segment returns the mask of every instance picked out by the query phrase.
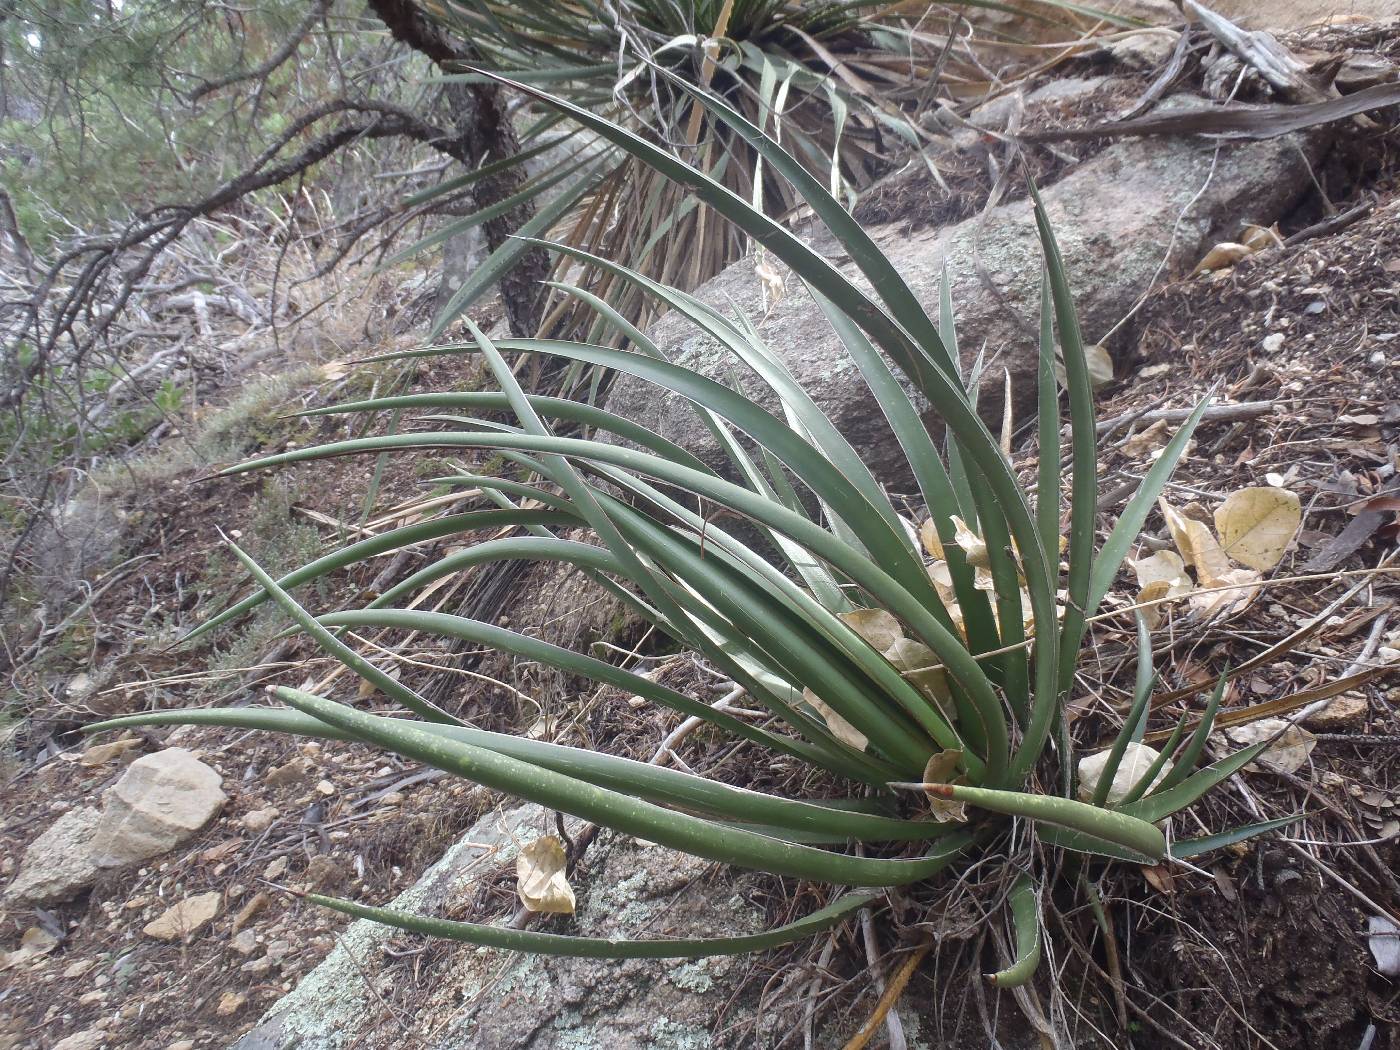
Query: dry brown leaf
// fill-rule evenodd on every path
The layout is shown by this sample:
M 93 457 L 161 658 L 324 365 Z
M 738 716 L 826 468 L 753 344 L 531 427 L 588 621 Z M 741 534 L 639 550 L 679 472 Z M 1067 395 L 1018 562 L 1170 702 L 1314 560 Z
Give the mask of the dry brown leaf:
M 968 564 L 980 568 L 987 568 L 989 564 L 989 556 L 985 542 L 972 530 L 962 518 L 955 515 L 951 519 L 955 528 L 955 542 L 963 551 Z
M 755 273 L 760 279 L 768 306 L 776 304 L 784 297 L 786 288 L 783 276 L 769 261 L 765 252 L 760 252 L 755 263 Z
M 1203 586 L 1211 585 L 1231 569 L 1230 562 L 1209 527 L 1202 523 L 1186 516 L 1175 508 L 1163 497 L 1159 497 L 1158 504 L 1173 541 L 1185 562 L 1195 570 L 1199 583 Z
M 59 944 L 59 939 L 44 929 L 37 927 L 29 927 L 22 935 L 20 945 L 17 949 L 0 955 L 0 971 L 7 970 L 47 954 Z
M 903 637 L 883 654 L 905 679 L 927 697 L 936 702 L 946 715 L 948 710 L 947 703 L 951 698 L 945 671 L 933 650 L 923 643 Z
M 1278 564 L 1301 524 L 1300 500 L 1294 492 L 1270 486 L 1262 486 L 1243 489 L 1232 493 L 1216 511 L 1214 517 L 1221 544 L 1227 555 L 1236 561 L 1251 568 L 1266 571 Z
M 1194 592 L 1189 598 L 1190 607 L 1204 617 L 1217 615 L 1234 616 L 1246 609 L 1258 596 L 1260 588 L 1248 585 L 1260 580 L 1260 573 L 1255 570 L 1238 568 L 1226 571 L 1217 579 L 1210 582 L 1210 587 L 1224 589 Z
M 1159 752 L 1149 746 L 1135 742 L 1129 742 L 1125 747 L 1122 757 L 1106 796 L 1106 802 L 1111 805 L 1121 802 L 1159 757 Z M 1081 759 L 1078 764 L 1079 794 L 1080 800 L 1088 802 L 1092 799 L 1105 772 L 1112 749 L 1106 749 Z M 1170 773 L 1172 765 L 1168 760 L 1155 776 L 1149 788 L 1154 787 Z
M 576 907 L 575 895 L 566 878 L 567 855 L 562 842 L 556 835 L 546 835 L 538 838 L 521 849 L 516 859 L 517 891 L 522 904 L 530 911 L 552 914 L 572 914 Z
M 1195 588 L 1186 571 L 1181 555 L 1173 551 L 1163 550 L 1131 563 L 1140 587 L 1145 588 L 1157 583 L 1164 583 L 1167 587 L 1156 597 L 1178 597 L 1187 594 Z
M 1315 737 L 1305 729 L 1279 718 L 1267 718 L 1244 725 L 1229 727 L 1224 731 L 1230 741 L 1241 747 L 1248 746 L 1270 739 L 1279 734 L 1278 739 L 1261 753 L 1255 762 L 1246 767 L 1256 769 L 1260 767 L 1283 773 L 1293 773 L 1306 763 L 1317 742 Z
M 868 738 L 808 688 L 803 688 L 804 701 L 817 711 L 833 735 L 839 740 L 861 751 L 865 750 L 868 744 Z
M 962 751 L 949 749 L 933 754 L 928 761 L 923 776 L 923 784 L 947 784 L 956 783 L 955 773 L 962 756 Z M 929 794 L 928 799 L 932 816 L 939 822 L 965 822 L 967 818 L 965 810 L 965 803 L 942 798 Z
M 1145 605 L 1150 602 L 1157 602 L 1167 597 L 1170 586 L 1167 581 L 1154 581 L 1138 591 L 1135 600 L 1135 604 L 1147 606 L 1139 610 L 1149 631 L 1155 630 L 1160 626 L 1163 616 L 1163 606 L 1159 604 Z
M 945 556 L 943 545 L 937 529 L 931 518 L 924 521 L 919 530 L 920 539 L 924 548 L 931 557 L 939 561 L 944 560 Z
M 128 752 L 139 747 L 142 742 L 139 737 L 132 736 L 105 743 L 96 744 L 83 751 L 79 757 L 79 761 L 82 766 L 89 768 L 96 768 L 116 758 L 121 758 Z
M 1147 458 L 1152 452 L 1163 449 L 1169 442 L 1173 432 L 1165 419 L 1159 419 L 1141 431 L 1133 435 L 1124 441 L 1122 449 L 1125 454 L 1136 459 Z
M 887 611 L 879 609 L 861 609 L 839 614 L 840 618 L 867 643 L 877 650 L 883 652 L 905 635 L 897 618 Z
M 1232 242 L 1219 242 L 1210 249 L 1193 270 L 1193 274 L 1224 269 L 1234 265 L 1254 252 L 1248 245 Z

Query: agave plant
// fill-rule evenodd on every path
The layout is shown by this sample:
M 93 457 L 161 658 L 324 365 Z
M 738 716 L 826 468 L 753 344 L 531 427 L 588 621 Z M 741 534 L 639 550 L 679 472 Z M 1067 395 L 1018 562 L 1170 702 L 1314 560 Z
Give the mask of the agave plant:
M 1139 621 L 1140 663 L 1134 702 L 1091 790 L 1076 789 L 1076 750 L 1063 717 L 1088 619 L 1099 606 L 1205 407 L 1179 429 L 1102 545 L 1096 547 L 1096 444 L 1089 374 L 1064 268 L 1038 196 L 1034 200 L 1045 259 L 1038 420 L 1040 459 L 1034 503 L 981 418 L 956 350 L 948 295 L 933 318 L 822 180 L 719 96 L 694 90 L 690 95 L 786 180 L 841 241 L 875 293 L 867 293 L 770 217 L 703 170 L 583 107 L 534 95 L 673 182 L 788 264 L 824 310 L 901 442 L 929 515 L 918 531 L 900 513 L 854 450 L 795 382 L 753 326 L 622 265 L 559 246 L 689 317 L 765 381 L 781 409 L 776 415 L 733 389 L 670 362 L 645 335 L 587 289 L 560 284 L 626 338 L 627 350 L 571 340 L 493 340 L 473 326 L 470 341 L 410 353 L 480 355 L 501 390 L 419 394 L 342 404 L 316 412 L 431 411 L 425 429 L 299 449 L 236 466 L 227 474 L 343 455 L 430 449 L 482 450 L 526 469 L 530 483 L 462 472 L 445 481 L 491 492 L 497 507 L 443 515 L 362 540 L 275 580 L 235 547 L 260 589 L 209 621 L 199 635 L 271 598 L 323 649 L 418 717 L 386 717 L 290 688 L 274 691 L 289 707 L 160 712 L 122 717 L 91 728 L 180 723 L 241 727 L 362 742 L 579 818 L 713 861 L 845 888 L 814 914 L 758 935 L 686 940 L 600 940 L 413 915 L 320 896 L 316 901 L 352 915 L 481 945 L 610 958 L 703 956 L 772 947 L 830 927 L 889 888 L 925 881 L 991 855 L 1007 864 L 1016 959 L 993 979 L 1005 986 L 1030 980 L 1040 953 L 1039 910 L 1047 857 L 1062 851 L 1145 863 L 1184 858 L 1277 825 L 1257 824 L 1201 840 L 1169 842 L 1170 817 L 1258 755 L 1258 744 L 1198 769 L 1224 684 L 1192 726 L 1184 715 L 1156 760 L 1123 767 L 1147 728 L 1154 678 L 1147 625 Z M 343 640 L 346 628 L 400 628 L 492 647 L 609 685 L 821 772 L 848 791 L 844 798 L 783 797 L 624 757 L 474 728 L 373 665 Z M 510 558 L 575 565 L 659 630 L 730 678 L 768 717 L 749 720 L 613 664 L 484 621 L 396 606 L 437 579 Z M 732 460 L 723 475 L 660 435 L 593 404 L 526 393 L 504 355 L 543 355 L 636 376 L 690 401 Z M 379 554 L 507 526 L 529 534 L 468 544 L 417 572 L 362 608 L 312 615 L 290 595 L 294 588 Z M 700 504 L 721 507 L 753 525 L 741 537 L 701 515 Z M 1064 363 L 1070 440 L 1063 452 L 1056 356 Z M 924 397 L 947 428 L 935 437 L 908 390 Z M 558 422 L 588 436 L 556 436 Z M 562 538 L 583 528 L 594 542 Z
M 756 125 L 787 144 L 791 153 L 838 197 L 859 189 L 888 167 L 891 157 L 927 145 L 934 132 L 917 118 L 937 107 L 936 96 L 975 97 L 992 88 L 983 69 L 962 53 L 956 33 L 929 31 L 927 4 L 777 0 L 630 0 L 606 5 L 548 0 L 482 0 L 472 3 L 422 3 L 422 9 L 471 44 L 483 68 L 521 82 L 546 85 L 590 114 L 623 126 L 655 143 L 673 144 L 697 168 L 773 217 L 789 216 L 805 201 L 744 139 L 693 99 L 686 87 L 710 88 Z M 520 232 L 528 237 L 548 232 L 564 243 L 627 265 L 664 284 L 691 290 L 746 251 L 743 230 L 721 223 L 639 158 L 555 109 L 522 130 L 522 151 L 451 179 L 410 199 L 414 205 L 462 190 L 505 167 L 547 158 L 550 162 L 513 197 L 453 221 L 393 257 L 404 259 L 531 198 L 540 210 Z M 636 284 L 587 259 L 574 261 L 580 280 L 634 324 L 644 328 L 660 304 Z M 441 306 L 432 334 L 435 339 L 495 282 L 527 247 L 520 241 L 504 245 Z M 547 303 L 540 334 L 576 334 L 617 346 L 620 335 L 560 292 Z M 1037 0 L 1021 13 L 1025 19 L 1127 25 L 1133 21 L 1059 0 Z M 955 0 L 955 8 L 1004 7 L 984 0 Z M 474 80 L 484 75 L 476 70 L 445 74 L 444 79 Z

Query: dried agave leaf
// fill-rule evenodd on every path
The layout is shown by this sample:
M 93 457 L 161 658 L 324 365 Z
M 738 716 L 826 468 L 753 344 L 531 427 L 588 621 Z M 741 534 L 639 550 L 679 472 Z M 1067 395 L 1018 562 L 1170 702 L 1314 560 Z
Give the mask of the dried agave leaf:
M 567 855 L 560 839 L 552 834 L 538 838 L 521 849 L 516 859 L 517 891 L 522 904 L 530 911 L 553 914 L 573 914 L 576 907 L 575 895 L 566 878 Z
M 1275 742 L 1261 753 L 1256 761 L 1246 768 L 1263 768 L 1283 773 L 1293 773 L 1306 763 L 1317 742 L 1313 734 L 1297 725 L 1280 718 L 1265 718 L 1252 723 L 1227 728 L 1224 733 L 1235 745 L 1248 746 L 1273 738 L 1282 731 Z
M 1254 253 L 1254 249 L 1244 244 L 1233 242 L 1219 242 L 1210 249 L 1193 270 L 1193 274 L 1224 269 L 1232 266 Z
M 804 701 L 817 711 L 835 738 L 863 752 L 869 743 L 868 738 L 808 688 L 803 688 Z
M 94 768 L 101 766 L 114 759 L 125 758 L 127 753 L 140 747 L 143 741 L 134 735 L 106 743 L 93 745 L 82 752 L 79 757 L 79 762 L 83 767 Z
M 1299 498 L 1296 493 L 1269 485 L 1243 489 L 1232 493 L 1215 512 L 1215 522 L 1223 549 L 1234 560 L 1251 568 L 1266 571 L 1278 564 L 1301 524 L 1301 511 Z
M 1185 515 L 1169 504 L 1165 497 L 1159 497 L 1158 504 L 1174 543 L 1187 564 L 1194 568 L 1199 582 L 1204 586 L 1212 585 L 1231 570 L 1231 563 L 1208 526 Z
M 925 520 L 919 528 L 919 537 L 924 548 L 931 557 L 941 562 L 945 559 L 945 555 L 943 545 L 937 529 L 931 518 Z
M 1258 595 L 1260 588 L 1246 585 L 1256 583 L 1260 578 L 1260 573 L 1254 570 L 1237 568 L 1226 571 L 1217 579 L 1209 583 L 1210 588 L 1222 587 L 1226 589 L 1192 593 L 1189 598 L 1191 608 L 1204 616 L 1222 615 L 1227 616 L 1237 615 L 1250 605 Z
M 904 636 L 903 629 L 896 617 L 887 611 L 879 609 L 861 609 L 839 614 L 840 618 L 865 641 L 878 651 L 884 652 Z
M 957 782 L 954 777 L 958 765 L 962 757 L 962 751 L 950 749 L 933 754 L 928 761 L 923 776 L 923 784 L 948 784 Z M 931 814 L 937 822 L 965 822 L 967 818 L 965 809 L 966 803 L 940 798 L 929 793 L 928 798 Z
M 1160 755 L 1158 751 L 1141 743 L 1129 742 L 1125 747 L 1105 800 L 1110 805 L 1123 801 Z M 1088 802 L 1092 800 L 1105 772 L 1111 753 L 1111 748 L 1081 758 L 1077 766 L 1079 782 L 1078 793 L 1081 800 Z M 1154 788 L 1172 771 L 1169 759 L 1155 776 L 1149 788 Z

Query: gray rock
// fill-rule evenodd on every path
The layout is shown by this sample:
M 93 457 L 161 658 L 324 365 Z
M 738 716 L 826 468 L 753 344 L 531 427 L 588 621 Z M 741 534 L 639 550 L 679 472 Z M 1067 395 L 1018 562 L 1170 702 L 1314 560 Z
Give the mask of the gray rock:
M 275 1050 L 295 1044 L 300 1050 L 336 1050 L 350 1043 L 379 1016 L 379 1001 L 362 976 L 365 961 L 383 957 L 383 948 L 395 933 L 391 928 L 367 921 L 355 921 L 337 940 L 336 948 L 235 1045 L 233 1050 Z M 394 899 L 390 908 L 433 914 L 447 902 L 464 898 L 476 882 L 504 864 L 514 864 L 517 832 L 531 826 L 540 826 L 547 817 L 536 805 L 522 805 L 505 811 L 493 810 L 474 825 L 415 885 Z
M 1269 224 L 1295 202 L 1309 185 L 1305 158 L 1316 160 L 1326 142 L 1320 138 L 1288 138 L 1221 146 L 1212 171 L 1215 146 L 1188 139 L 1123 141 L 1087 160 L 1043 193 L 1077 300 L 1086 340 L 1100 341 L 1154 282 L 1192 266 L 1209 243 L 1235 235 L 1242 220 Z M 1040 252 L 1030 205 L 1019 200 L 947 229 L 908 230 L 898 222 L 869 230 L 928 310 L 936 314 L 940 277 L 947 266 L 965 360 L 985 348 L 991 378 L 982 400 L 989 418 L 999 417 L 1003 366 L 1011 372 L 1015 404 L 1023 417 L 1034 404 Z M 698 290 L 700 298 L 727 312 L 741 311 L 753 319 L 770 347 L 882 478 L 894 484 L 908 484 L 908 470 L 879 409 L 822 314 L 796 281 L 788 280 L 787 294 L 765 313 L 761 286 L 751 258 L 734 264 Z M 609 409 L 628 415 L 720 467 L 725 460 L 685 400 L 623 376 L 609 395 Z M 682 316 L 672 312 L 652 329 L 653 340 L 674 360 L 727 383 L 741 368 L 717 342 L 697 332 Z M 774 402 L 748 372 L 737 379 L 744 392 L 772 410 Z M 856 270 L 829 238 L 812 242 L 850 276 Z
M 1152 29 L 1128 34 L 1108 42 L 1103 48 L 1112 61 L 1129 69 L 1143 71 L 1155 69 L 1165 64 L 1172 54 L 1180 37 L 1180 32 L 1172 29 Z
M 90 887 L 100 872 L 91 854 L 89 842 L 100 819 L 100 812 L 94 807 L 80 807 L 63 814 L 25 849 L 17 876 L 4 893 L 6 898 L 20 904 L 51 905 L 68 900 Z
M 227 798 L 220 788 L 223 777 L 184 748 L 170 748 L 135 760 L 108 794 L 102 818 L 92 837 L 92 858 L 99 868 L 118 868 L 140 863 L 161 854 L 189 839 L 218 813 Z

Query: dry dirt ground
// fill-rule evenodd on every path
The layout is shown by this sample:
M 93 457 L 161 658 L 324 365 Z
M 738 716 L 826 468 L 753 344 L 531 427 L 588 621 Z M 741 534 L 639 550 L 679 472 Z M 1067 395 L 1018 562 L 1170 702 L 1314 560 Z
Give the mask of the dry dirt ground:
M 1351 670 L 1368 639 L 1394 633 L 1396 577 L 1369 572 L 1396 549 L 1400 366 L 1400 164 L 1380 137 L 1318 174 L 1323 191 L 1278 231 L 1285 240 L 1215 274 L 1170 276 L 1110 342 L 1118 381 L 1101 393 L 1100 419 L 1116 420 L 1105 459 L 1105 513 L 1153 451 L 1141 413 L 1191 406 L 1212 386 L 1233 402 L 1270 402 L 1268 415 L 1204 424 L 1169 496 L 1208 510 L 1231 491 L 1269 481 L 1299 494 L 1306 512 L 1298 543 L 1249 607 L 1203 627 L 1173 609 L 1157 653 L 1167 683 L 1200 686 L 1218 668 L 1254 657 L 1359 584 L 1365 584 L 1293 648 L 1233 681 L 1228 710 L 1292 694 Z M 53 950 L 0 973 L 0 1047 L 42 1050 L 79 1031 L 103 1030 L 110 1046 L 157 1050 L 184 1041 L 199 1047 L 225 1047 L 331 948 L 344 920 L 278 893 L 272 883 L 382 901 L 406 885 L 494 800 L 478 789 L 422 777 L 422 770 L 343 744 L 310 745 L 219 730 L 145 732 L 131 756 L 174 743 L 195 750 L 223 775 L 229 805 L 196 839 L 144 869 L 111 877 L 69 905 L 0 912 L 0 949 L 16 948 L 24 930 L 39 926 L 60 938 Z M 1376 968 L 1364 933 L 1373 914 L 1400 914 L 1400 680 L 1377 674 L 1349 689 L 1347 718 L 1314 726 L 1314 749 L 1293 773 L 1254 771 L 1211 799 L 1208 826 L 1306 811 L 1287 836 L 1216 853 L 1199 873 L 1123 868 L 1103 879 L 1105 928 L 1070 900 L 1051 921 L 1069 946 L 1062 977 L 1087 1039 L 1094 1021 L 1118 1014 L 1139 1047 L 1359 1047 L 1374 1022 L 1373 1050 L 1399 1046 L 1400 988 Z M 143 552 L 158 555 L 106 589 L 45 679 L 51 701 L 10 748 L 0 820 L 0 869 L 8 876 L 26 844 L 64 809 L 96 799 L 120 774 L 120 761 L 86 767 L 76 726 L 117 710 L 250 701 L 264 682 L 319 683 L 335 671 L 302 643 L 280 644 L 270 631 L 232 632 L 195 648 L 168 650 L 163 644 L 231 599 L 232 562 L 218 554 L 218 530 L 242 533 L 271 562 L 332 543 L 362 518 L 369 465 L 348 459 L 283 473 L 275 500 L 259 476 L 200 482 L 192 471 L 135 488 L 129 497 Z M 1109 725 L 1130 656 L 1129 636 L 1111 621 L 1094 634 L 1103 674 L 1082 684 L 1081 731 Z M 172 900 L 212 889 L 223 895 L 217 919 L 187 943 L 158 943 L 140 930 Z M 502 689 L 463 678 L 454 695 L 493 725 L 525 729 L 540 717 Z M 420 461 L 386 472 L 375 511 L 412 503 L 437 465 Z M 976 1012 L 933 976 L 915 977 L 908 1008 Z M 269 427 L 274 448 L 345 433 L 343 420 Z M 382 564 L 330 581 L 317 596 L 328 607 L 369 589 Z M 665 729 L 621 713 L 611 734 L 640 751 Z M 441 362 L 404 380 L 418 389 L 448 389 L 467 377 Z M 421 683 L 446 653 L 414 649 L 401 671 Z M 1333 232 L 1308 229 L 1369 199 L 1370 212 Z M 95 692 L 77 699 L 65 692 L 74 672 L 92 663 Z M 240 818 L 271 806 L 279 817 L 265 832 L 248 832 Z M 406 973 L 430 967 L 433 954 L 404 941 Z M 284 407 L 296 409 L 333 393 L 337 378 Z M 835 959 L 833 971 L 858 977 L 862 962 L 855 955 Z M 1151 520 L 1147 547 L 1164 546 L 1162 521 Z M 869 1010 L 870 999 L 834 1003 L 832 1009 Z M 1199 693 L 1163 711 L 1199 709 Z M 251 951 L 234 946 L 241 930 L 253 930 Z

